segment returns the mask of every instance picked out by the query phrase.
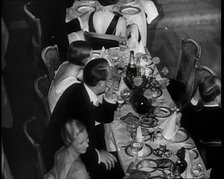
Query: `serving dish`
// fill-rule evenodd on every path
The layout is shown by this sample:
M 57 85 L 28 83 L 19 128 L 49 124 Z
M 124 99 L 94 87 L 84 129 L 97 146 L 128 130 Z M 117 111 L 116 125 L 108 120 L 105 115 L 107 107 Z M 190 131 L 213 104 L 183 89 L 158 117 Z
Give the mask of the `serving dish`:
M 171 150 L 167 149 L 164 151 L 163 151 L 159 148 L 157 148 L 153 150 L 153 154 L 158 157 L 164 157 L 168 158 L 172 156 L 173 156 L 173 154 Z
M 147 128 L 152 128 L 156 126 L 157 126 L 158 119 L 156 119 L 156 118 L 152 116 L 147 116 L 149 117 L 142 117 L 139 123 L 140 125 L 141 126 Z
M 142 150 L 144 151 L 142 152 L 138 152 L 138 158 L 146 157 L 152 154 L 152 148 L 147 144 L 145 144 Z M 131 149 L 131 145 L 128 145 L 125 149 L 126 154 L 132 157 L 135 157 L 136 153 Z
M 158 168 L 163 169 L 170 169 L 171 167 L 174 163 L 172 160 L 165 158 L 161 158 L 163 159 L 156 159 L 156 160 L 158 164 Z

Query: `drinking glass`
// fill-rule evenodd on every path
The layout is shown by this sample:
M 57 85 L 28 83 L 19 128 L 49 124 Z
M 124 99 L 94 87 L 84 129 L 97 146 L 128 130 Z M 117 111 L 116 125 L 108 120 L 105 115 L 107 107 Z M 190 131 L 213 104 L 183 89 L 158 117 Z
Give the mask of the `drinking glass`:
M 127 45 L 126 41 L 119 41 L 119 46 L 121 51 L 123 51 L 127 49 Z
M 127 129 L 128 131 L 131 135 L 132 140 L 134 140 L 136 136 L 137 129 L 139 125 L 138 121 L 130 121 L 127 125 Z
M 202 164 L 200 163 L 193 163 L 191 167 L 191 172 L 192 176 L 196 179 L 198 178 L 198 179 L 204 175 L 204 168 Z
M 133 152 L 135 155 L 134 156 L 136 162 L 138 157 L 138 152 L 143 149 L 144 145 L 144 140 L 140 141 L 135 139 L 131 141 L 131 148 Z

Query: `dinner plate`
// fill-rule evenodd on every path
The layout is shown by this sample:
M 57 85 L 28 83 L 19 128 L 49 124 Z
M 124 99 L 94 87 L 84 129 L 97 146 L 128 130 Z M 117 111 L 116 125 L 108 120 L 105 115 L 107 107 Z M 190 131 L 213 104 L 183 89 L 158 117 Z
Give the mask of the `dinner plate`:
M 140 13 L 141 9 L 137 7 L 131 6 L 124 6 L 126 7 L 122 7 L 120 10 L 120 13 L 128 15 L 134 15 Z
M 150 159 L 145 159 L 141 160 L 141 161 L 137 163 L 136 168 L 137 169 L 141 171 L 145 171 L 149 173 L 150 173 L 154 172 L 157 168 L 158 166 L 158 162 L 157 164 L 156 160 Z
M 81 5 L 77 7 L 76 10 L 76 11 L 80 13 L 84 13 L 88 11 L 94 11 L 95 9 L 95 7 L 88 5 Z
M 168 169 L 172 166 L 174 162 L 172 160 L 165 158 L 160 158 L 162 159 L 158 159 L 156 160 L 158 164 L 158 168 L 163 169 Z
M 145 144 L 143 149 L 143 153 L 141 155 L 139 151 L 138 154 L 139 152 L 138 157 L 139 158 L 141 158 L 146 157 L 152 154 L 152 148 L 147 144 Z M 128 145 L 125 149 L 126 154 L 132 157 L 135 157 L 136 153 L 132 150 L 130 145 Z
M 161 106 L 157 106 L 158 109 L 159 107 L 159 112 L 158 113 L 154 113 L 155 117 L 161 118 L 165 118 L 170 116 L 172 114 L 171 110 L 167 107 Z
M 173 138 L 169 139 L 167 139 L 163 136 L 164 139 L 171 142 L 178 143 L 183 142 L 187 140 L 188 140 L 189 136 L 188 134 L 184 129 L 180 128 L 180 130 L 179 128 L 176 134 Z
M 159 176 L 154 176 L 147 178 L 148 179 L 167 179 L 165 177 Z
M 189 150 L 190 156 L 191 159 L 196 160 L 199 156 L 199 154 L 197 150 Z
M 122 4 L 126 4 L 134 2 L 136 0 L 120 0 L 119 3 Z
M 142 117 L 139 123 L 140 125 L 140 126 L 148 128 L 152 128 L 156 126 L 157 126 L 158 119 L 157 119 L 153 117 Z

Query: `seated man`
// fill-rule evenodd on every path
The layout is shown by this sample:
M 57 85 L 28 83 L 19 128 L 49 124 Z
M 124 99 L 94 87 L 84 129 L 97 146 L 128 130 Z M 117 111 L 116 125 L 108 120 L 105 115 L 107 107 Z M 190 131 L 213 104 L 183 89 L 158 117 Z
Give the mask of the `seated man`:
M 89 146 L 86 153 L 81 155 L 81 157 L 91 178 L 108 178 L 107 176 L 114 178 L 122 178 L 124 174 L 118 161 L 117 153 L 110 153 L 105 150 L 105 140 L 99 140 L 105 136 L 97 137 L 101 131 L 98 131 L 99 128 L 95 126 L 95 121 L 102 123 L 109 123 L 113 121 L 114 113 L 117 107 L 112 94 L 113 89 L 112 84 L 108 82 L 111 75 L 110 67 L 106 59 L 100 58 L 88 62 L 83 71 L 83 83 L 76 83 L 67 88 L 59 99 L 54 109 L 47 129 L 42 142 L 43 156 L 46 163 L 46 169 L 49 170 L 53 166 L 54 156 L 55 152 L 63 145 L 60 135 L 61 128 L 69 118 L 78 118 L 85 124 L 89 137 Z M 105 93 L 102 103 L 98 103 L 98 95 L 102 94 Z
M 217 175 L 215 172 L 216 169 L 219 170 L 219 160 L 221 152 L 219 147 L 211 147 L 202 146 L 198 141 L 203 140 L 204 142 L 216 140 L 221 140 L 221 122 L 220 118 L 221 114 L 221 83 L 217 76 L 207 76 L 202 79 L 199 84 L 199 90 L 200 98 L 202 98 L 198 101 L 204 105 L 199 110 L 195 110 L 195 107 L 191 104 L 184 109 L 182 115 L 182 122 L 181 120 L 182 125 L 190 134 L 195 141 L 199 148 L 203 147 L 207 151 L 204 160 L 208 162 L 206 162 L 208 168 L 213 168 L 212 174 Z

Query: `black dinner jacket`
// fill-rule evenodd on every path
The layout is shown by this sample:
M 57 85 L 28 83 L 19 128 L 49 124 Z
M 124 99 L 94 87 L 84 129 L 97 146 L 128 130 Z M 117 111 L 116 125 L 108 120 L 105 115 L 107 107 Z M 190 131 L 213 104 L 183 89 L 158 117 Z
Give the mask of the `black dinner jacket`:
M 89 146 L 86 153 L 80 155 L 86 167 L 89 172 L 98 164 L 98 156 L 96 150 L 95 152 L 95 147 L 97 147 L 99 142 L 96 134 L 95 125 L 95 120 L 101 123 L 109 123 L 113 121 L 113 116 L 115 109 L 116 111 L 117 104 L 112 104 L 107 102 L 103 99 L 103 103 L 96 107 L 90 102 L 90 99 L 86 90 L 83 83 L 75 83 L 66 89 L 58 101 L 55 107 L 53 112 L 47 129 L 42 142 L 42 147 L 44 159 L 46 166 L 47 171 L 49 171 L 53 165 L 55 152 L 63 145 L 60 134 L 60 131 L 62 127 L 68 119 L 80 119 L 84 124 L 86 126 L 89 137 Z
M 200 110 L 196 110 L 196 109 L 197 108 L 192 105 L 188 105 L 184 110 L 182 114 L 182 117 L 181 122 L 183 127 L 190 133 L 191 137 L 195 140 L 199 140 L 201 139 L 205 141 L 214 140 L 220 140 L 221 138 L 221 117 L 220 119 L 222 109 L 219 107 L 204 107 Z

